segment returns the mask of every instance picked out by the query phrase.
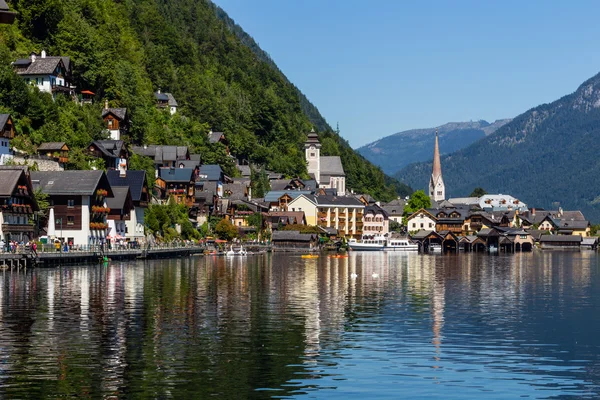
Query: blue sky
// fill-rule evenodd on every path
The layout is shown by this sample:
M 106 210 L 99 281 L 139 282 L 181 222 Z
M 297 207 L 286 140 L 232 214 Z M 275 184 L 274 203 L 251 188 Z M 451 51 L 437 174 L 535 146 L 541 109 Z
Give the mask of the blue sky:
M 539 104 L 551 102 L 575 90 L 585 80 L 600 72 L 600 54 L 598 50 L 600 2 L 590 1 L 567 2 L 559 1 L 432 1 L 278 0 L 213 0 L 222 8 L 268 53 L 291 81 L 300 88 L 333 127 L 339 122 L 341 133 L 354 148 L 402 130 L 436 126 L 446 122 L 484 119 L 490 121 L 515 116 Z

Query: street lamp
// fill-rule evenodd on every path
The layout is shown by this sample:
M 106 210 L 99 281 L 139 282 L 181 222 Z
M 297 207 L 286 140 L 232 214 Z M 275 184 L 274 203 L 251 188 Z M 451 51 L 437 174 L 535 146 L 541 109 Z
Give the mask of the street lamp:
M 17 13 L 9 11 L 8 6 L 5 0 L 0 0 L 0 24 L 12 24 L 14 21 Z

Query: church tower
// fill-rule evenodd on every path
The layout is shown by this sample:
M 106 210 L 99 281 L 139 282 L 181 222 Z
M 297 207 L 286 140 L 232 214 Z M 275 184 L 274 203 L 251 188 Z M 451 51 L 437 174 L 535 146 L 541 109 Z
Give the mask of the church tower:
M 433 165 L 432 172 L 429 184 L 429 195 L 431 200 L 437 202 L 445 200 L 445 187 L 442 176 L 440 156 L 439 149 L 438 132 L 436 128 L 435 143 L 433 161 Z
M 305 143 L 305 156 L 307 164 L 307 169 L 309 174 L 313 174 L 316 181 L 320 184 L 320 151 L 321 145 L 319 141 L 317 133 L 314 132 L 314 127 L 308 135 L 308 139 Z

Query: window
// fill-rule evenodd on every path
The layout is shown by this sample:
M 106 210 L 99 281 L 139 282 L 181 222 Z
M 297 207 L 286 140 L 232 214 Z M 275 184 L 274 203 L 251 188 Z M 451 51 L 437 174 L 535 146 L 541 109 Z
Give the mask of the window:
M 315 153 L 313 152 L 311 152 L 310 155 L 311 158 L 314 158 L 315 157 Z
M 438 191 L 437 193 L 438 195 L 442 195 L 442 191 Z
M 67 216 L 67 225 L 74 225 L 74 216 Z
M 429 223 L 429 228 L 432 228 L 433 226 L 433 224 L 431 223 Z
M 73 199 L 68 199 L 67 201 L 67 205 L 69 208 L 73 208 L 75 205 L 75 200 Z
M 108 125 L 109 129 L 112 129 L 113 125 L 113 120 L 111 119 L 108 120 Z
M 420 227 L 423 228 L 424 226 L 423 222 L 422 224 L 421 222 Z

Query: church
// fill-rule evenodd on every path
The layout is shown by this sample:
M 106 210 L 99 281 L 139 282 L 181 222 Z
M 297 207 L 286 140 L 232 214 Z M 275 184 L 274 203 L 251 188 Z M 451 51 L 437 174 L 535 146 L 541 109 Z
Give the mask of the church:
M 317 134 L 313 130 L 308 134 L 308 138 L 305 144 L 305 156 L 307 163 L 308 174 L 317 181 L 319 188 L 332 189 L 336 189 L 338 195 L 344 195 L 346 191 L 345 180 L 345 173 L 339 156 L 320 156 L 321 145 Z
M 435 144 L 434 151 L 432 173 L 430 178 L 429 185 L 429 196 L 432 202 L 440 202 L 445 200 L 445 187 L 442 175 L 441 166 L 439 147 L 438 132 L 436 128 Z

